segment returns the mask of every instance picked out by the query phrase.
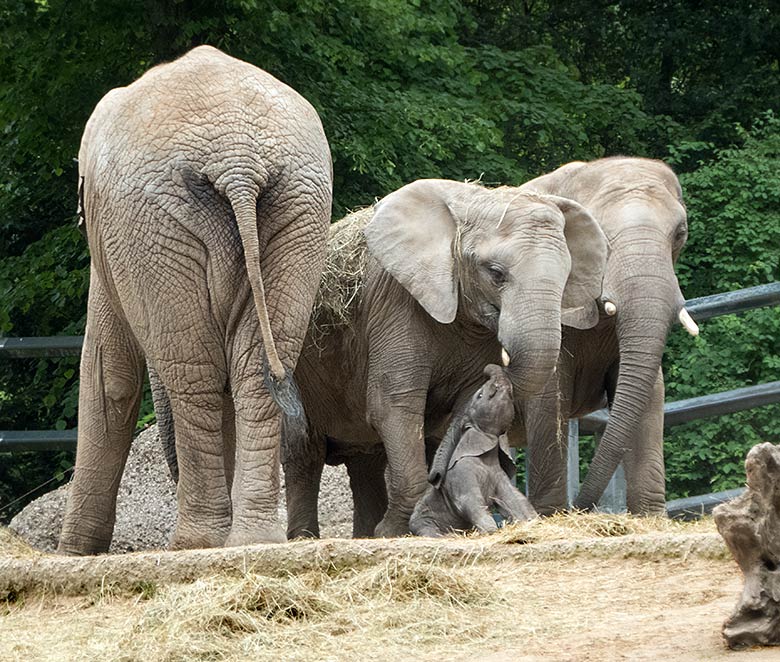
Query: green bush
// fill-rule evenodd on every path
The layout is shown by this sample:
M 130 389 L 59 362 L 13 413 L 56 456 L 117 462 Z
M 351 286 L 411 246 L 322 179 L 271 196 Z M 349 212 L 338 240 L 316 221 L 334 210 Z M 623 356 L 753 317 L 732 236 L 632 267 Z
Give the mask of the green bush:
M 690 298 L 780 281 L 780 120 L 768 112 L 749 133 L 741 129 L 742 147 L 717 150 L 715 157 L 680 177 L 688 210 L 690 238 L 677 266 L 682 291 Z M 780 373 L 780 311 L 776 308 L 767 308 L 702 321 L 700 337 L 693 339 L 678 328 L 670 334 L 665 361 L 667 400 L 682 399 L 777 380 Z M 691 423 L 666 430 L 666 454 L 668 497 L 673 498 L 737 487 L 744 483 L 744 456 L 751 446 L 764 440 L 780 444 L 780 404 Z

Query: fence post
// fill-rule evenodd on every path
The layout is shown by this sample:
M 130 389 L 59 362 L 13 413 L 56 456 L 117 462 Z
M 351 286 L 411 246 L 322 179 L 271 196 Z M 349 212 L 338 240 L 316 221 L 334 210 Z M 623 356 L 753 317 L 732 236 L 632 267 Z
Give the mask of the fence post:
M 579 423 L 578 419 L 571 419 L 568 421 L 567 466 L 567 507 L 571 509 L 579 492 L 580 484 L 579 459 Z

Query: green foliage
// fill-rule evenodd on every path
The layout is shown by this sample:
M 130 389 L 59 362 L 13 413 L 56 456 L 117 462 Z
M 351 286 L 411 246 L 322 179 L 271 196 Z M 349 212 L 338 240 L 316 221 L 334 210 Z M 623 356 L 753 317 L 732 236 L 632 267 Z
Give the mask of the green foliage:
M 769 112 L 756 122 L 751 133 L 738 128 L 743 147 L 718 150 L 715 158 L 681 177 L 689 218 L 690 238 L 677 267 L 681 286 L 688 298 L 763 284 L 780 280 L 780 120 Z M 702 321 L 700 336 L 694 340 L 679 330 L 670 335 L 665 367 L 668 400 L 677 400 L 777 380 L 780 370 L 780 316 L 776 307 Z M 744 483 L 744 456 L 751 446 L 764 440 L 780 444 L 780 406 L 774 405 L 689 424 L 666 431 L 667 478 L 670 498 L 736 487 Z

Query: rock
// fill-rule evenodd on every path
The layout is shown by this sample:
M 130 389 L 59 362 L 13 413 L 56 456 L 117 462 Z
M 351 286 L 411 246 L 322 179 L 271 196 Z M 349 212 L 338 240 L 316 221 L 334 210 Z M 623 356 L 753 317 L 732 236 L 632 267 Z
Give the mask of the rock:
M 724 624 L 723 635 L 729 648 L 739 648 L 758 645 L 780 645 L 780 447 L 769 443 L 753 446 L 746 458 L 747 489 L 744 494 L 729 502 L 716 507 L 713 514 L 718 530 L 732 553 L 744 575 L 744 585 L 742 593 L 734 611 Z
M 174 529 L 177 510 L 176 506 L 175 485 L 170 477 L 155 425 L 139 433 L 133 442 L 118 493 L 116 522 L 110 552 L 119 553 L 165 548 Z M 32 546 L 43 551 L 54 551 L 57 547 L 67 495 L 68 484 L 40 497 L 26 506 L 10 523 L 10 527 Z M 319 505 L 322 537 L 350 537 L 352 525 L 352 499 L 345 467 L 327 467 L 323 472 Z M 283 474 L 279 513 L 280 521 L 286 523 Z

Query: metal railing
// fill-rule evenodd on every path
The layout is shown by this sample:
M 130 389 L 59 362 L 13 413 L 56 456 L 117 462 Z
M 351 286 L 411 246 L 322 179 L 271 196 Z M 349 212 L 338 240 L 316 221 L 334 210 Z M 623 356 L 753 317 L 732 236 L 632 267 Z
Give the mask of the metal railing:
M 751 408 L 780 402 L 780 381 L 777 381 L 674 402 L 666 403 L 664 426 L 669 427 L 694 420 L 731 413 Z M 780 282 L 688 300 L 686 307 L 695 320 L 699 321 L 717 316 L 736 313 L 762 307 L 780 305 Z M 4 354 L 11 358 L 79 355 L 84 336 L 57 337 L 0 338 L 0 356 Z M 45 450 L 73 450 L 76 446 L 77 430 L 29 431 L 0 431 L 0 451 Z M 579 431 L 597 435 L 603 430 L 608 418 L 608 410 L 601 410 L 569 423 L 569 467 L 567 476 L 569 503 L 575 498 L 579 488 Z M 734 496 L 742 490 L 730 491 L 677 500 L 667 504 L 668 513 L 673 516 L 709 512 L 714 505 Z M 621 464 L 615 473 L 600 503 L 601 508 L 614 512 L 625 510 L 625 481 Z

